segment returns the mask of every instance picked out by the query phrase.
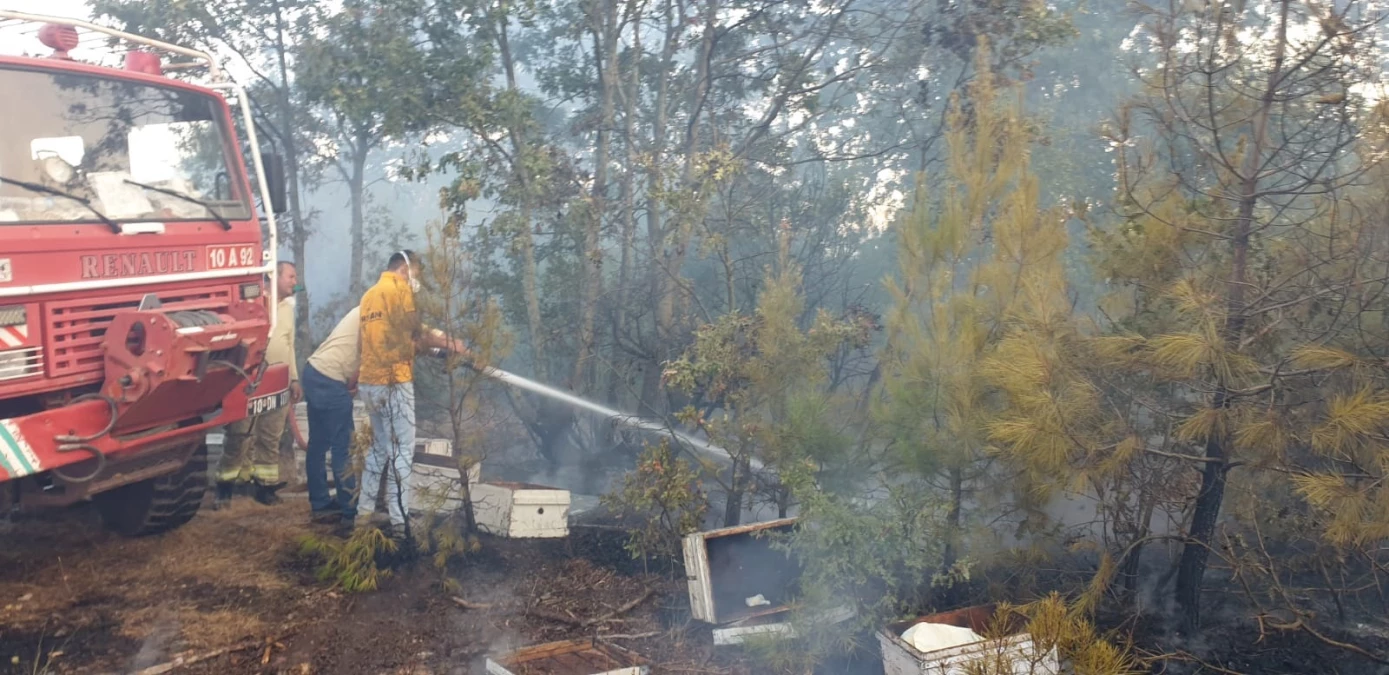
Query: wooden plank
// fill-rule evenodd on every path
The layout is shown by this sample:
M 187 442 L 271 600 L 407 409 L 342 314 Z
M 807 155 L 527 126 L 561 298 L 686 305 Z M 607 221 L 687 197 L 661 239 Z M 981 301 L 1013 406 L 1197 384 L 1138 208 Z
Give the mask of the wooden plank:
M 715 623 L 716 619 L 714 598 L 707 549 L 705 545 L 705 533 L 693 533 L 686 536 L 683 541 L 684 557 L 687 573 L 687 581 L 693 619 L 707 623 Z
M 719 625 L 729 625 L 775 615 L 786 613 L 790 611 L 792 607 L 784 606 L 768 606 L 752 608 L 741 608 L 720 617 Z
M 521 482 L 503 481 L 489 481 L 489 484 L 514 490 L 560 490 L 560 488 L 535 484 Z
M 592 667 L 597 668 L 601 671 L 618 668 L 629 665 L 618 660 L 604 650 L 601 645 L 596 645 L 594 649 L 586 650 L 580 652 L 576 652 L 576 655 L 585 660 Z
M 550 657 L 547 661 L 554 664 L 553 669 L 557 671 L 555 675 L 595 675 L 595 673 L 585 661 L 577 655 L 580 652 L 566 652 Z
M 459 472 L 458 461 L 451 457 L 431 454 L 417 451 L 413 456 L 413 462 L 417 467 L 422 465 L 451 470 L 456 474 Z
M 969 628 L 982 635 L 989 632 L 997 612 L 997 604 L 984 604 L 922 616 L 912 620 L 890 624 L 886 629 L 901 634 L 912 626 L 921 623 L 934 623 Z M 1022 627 L 1015 621 L 1009 621 L 1008 634 L 1014 634 L 1021 631 Z
M 516 675 L 516 671 L 538 670 L 556 675 L 638 675 L 647 672 L 648 661 L 639 655 L 616 645 L 599 642 L 592 638 L 581 639 L 549 643 L 522 648 L 488 661 L 488 673 L 492 675 Z
M 650 664 L 649 660 L 637 653 L 621 646 L 604 642 L 596 642 L 596 645 L 604 650 L 614 658 L 619 659 L 627 666 L 645 666 Z
M 595 642 L 592 638 L 579 639 L 547 643 L 519 649 L 503 655 L 498 660 L 504 664 L 518 664 L 555 655 L 560 653 L 564 653 L 592 648 Z

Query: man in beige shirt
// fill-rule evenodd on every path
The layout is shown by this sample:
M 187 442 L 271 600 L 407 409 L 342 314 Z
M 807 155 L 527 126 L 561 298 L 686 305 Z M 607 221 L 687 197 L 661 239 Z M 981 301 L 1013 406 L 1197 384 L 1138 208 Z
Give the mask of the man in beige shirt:
M 303 373 L 303 385 L 308 413 L 309 438 L 306 453 L 306 470 L 312 521 L 316 523 L 351 525 L 355 517 L 355 477 L 349 468 L 349 449 L 354 432 L 353 401 L 356 390 L 360 358 L 360 306 L 354 306 L 343 318 L 309 358 Z M 330 496 L 327 483 L 326 459 L 330 455 L 336 492 Z
M 215 509 L 224 506 L 230 501 L 237 483 L 254 485 L 254 500 L 269 506 L 280 501 L 275 493 L 283 486 L 279 474 L 279 447 L 289 414 L 301 394 L 294 344 L 294 302 L 292 297 L 297 281 L 297 272 L 293 263 L 282 262 L 278 264 L 275 282 L 278 294 L 277 318 L 266 351 L 266 361 L 268 365 L 287 364 L 290 370 L 291 403 L 229 425 L 226 429 L 224 451 L 218 470 Z

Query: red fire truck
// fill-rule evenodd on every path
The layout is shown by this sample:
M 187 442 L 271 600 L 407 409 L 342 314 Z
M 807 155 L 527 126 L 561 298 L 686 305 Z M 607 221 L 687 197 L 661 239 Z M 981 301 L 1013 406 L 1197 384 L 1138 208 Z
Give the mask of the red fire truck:
M 250 414 L 289 404 L 287 367 L 264 365 L 265 348 L 275 315 L 275 289 L 264 281 L 274 270 L 275 214 L 283 212 L 284 184 L 280 161 L 272 154 L 261 155 L 246 93 L 224 75 L 212 55 L 80 21 L 0 10 L 0 36 L 10 45 L 20 36 L 40 52 L 38 56 L 0 56 L 0 421 L 0 515 L 22 506 L 63 506 L 91 498 L 107 526 L 128 536 L 155 533 L 187 523 L 197 512 L 207 480 L 207 432 Z M 69 54 L 89 47 L 121 61 L 84 62 Z M 259 216 L 243 156 L 249 157 L 265 222 Z

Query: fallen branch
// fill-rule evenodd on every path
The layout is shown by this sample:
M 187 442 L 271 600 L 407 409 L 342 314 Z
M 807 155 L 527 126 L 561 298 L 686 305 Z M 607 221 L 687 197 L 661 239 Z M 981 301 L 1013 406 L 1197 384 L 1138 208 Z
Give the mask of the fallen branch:
M 495 606 L 490 603 L 480 603 L 470 602 L 462 598 L 455 596 L 451 596 L 451 600 L 457 605 L 465 609 L 474 610 L 484 610 L 491 609 Z
M 237 644 L 213 650 L 199 654 L 183 654 L 166 663 L 136 671 L 133 675 L 161 675 L 182 668 L 227 655 L 258 648 L 265 648 L 265 654 L 262 658 L 262 663 L 268 663 L 268 656 L 272 647 L 283 649 L 282 640 L 290 636 L 297 631 L 297 627 L 276 637 L 270 637 L 247 640 Z
M 662 631 L 653 631 L 649 632 L 634 634 L 606 634 L 598 635 L 596 639 L 605 640 L 625 639 L 628 640 L 645 639 L 655 637 L 661 635 Z
M 1389 660 L 1360 646 L 1336 640 L 1320 632 L 1302 620 L 1299 619 L 1290 623 L 1275 622 L 1270 619 L 1269 624 L 1276 629 L 1291 631 L 1300 630 L 1330 646 L 1352 652 L 1372 661 L 1382 664 L 1389 664 Z
M 604 615 L 588 619 L 578 619 L 537 607 L 526 609 L 525 614 L 535 617 L 570 625 L 577 628 L 587 628 L 602 623 L 611 621 L 631 611 L 656 594 L 654 589 L 647 589 L 641 596 Z
M 643 603 L 654 595 L 655 590 L 648 588 L 642 595 L 632 601 L 605 615 L 596 619 L 588 621 L 585 625 L 590 625 L 615 618 L 624 615 Z
M 567 624 L 576 628 L 583 628 L 588 625 L 585 621 L 574 618 L 555 612 L 541 608 L 535 607 L 524 610 L 526 615 L 555 622 Z
M 181 655 L 166 663 L 150 667 L 136 672 L 135 675 L 161 675 L 185 666 L 189 666 L 225 655 L 249 650 L 266 645 L 263 640 L 257 639 L 199 654 L 189 654 Z

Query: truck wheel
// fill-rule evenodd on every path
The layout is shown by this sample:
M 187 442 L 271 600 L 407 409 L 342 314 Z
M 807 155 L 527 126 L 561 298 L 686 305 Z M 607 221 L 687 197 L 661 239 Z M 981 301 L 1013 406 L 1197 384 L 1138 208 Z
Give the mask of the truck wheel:
M 134 537 L 161 533 L 179 527 L 192 519 L 200 507 L 208 481 L 207 443 L 199 441 L 188 462 L 175 472 L 131 484 L 95 495 L 93 499 L 106 526 L 121 535 Z

